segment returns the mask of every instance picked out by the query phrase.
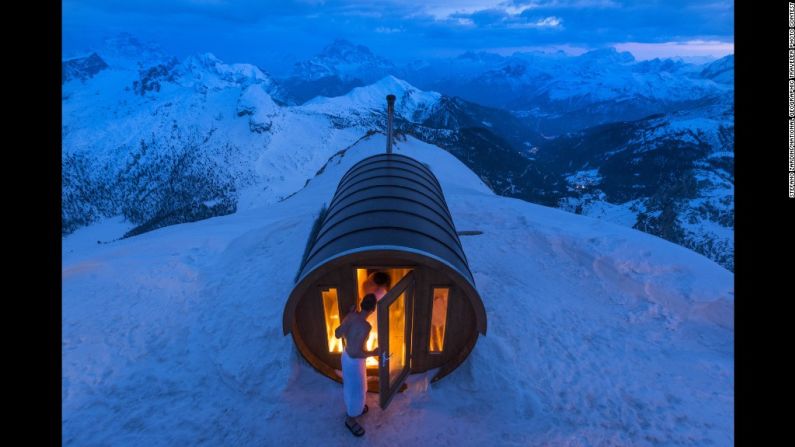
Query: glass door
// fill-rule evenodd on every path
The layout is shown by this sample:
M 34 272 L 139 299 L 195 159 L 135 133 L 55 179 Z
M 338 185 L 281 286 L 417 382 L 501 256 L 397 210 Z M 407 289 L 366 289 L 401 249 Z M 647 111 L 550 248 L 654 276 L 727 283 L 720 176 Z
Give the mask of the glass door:
M 382 350 L 379 360 L 379 391 L 380 407 L 385 410 L 393 396 L 404 382 L 410 371 L 411 334 L 412 330 L 412 318 L 415 284 L 414 276 L 411 271 L 383 297 L 377 304 L 379 345 Z

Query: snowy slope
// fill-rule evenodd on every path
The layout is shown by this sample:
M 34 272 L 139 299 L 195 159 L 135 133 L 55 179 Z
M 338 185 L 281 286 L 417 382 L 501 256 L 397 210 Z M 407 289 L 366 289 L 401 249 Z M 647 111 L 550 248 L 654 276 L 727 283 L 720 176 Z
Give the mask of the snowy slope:
M 535 156 L 551 172 L 562 168 L 567 181 L 566 193 L 558 204 L 560 208 L 630 226 L 654 234 L 703 254 L 732 270 L 734 265 L 734 110 L 732 98 L 697 108 L 626 123 L 617 123 L 560 138 L 543 147 Z
M 483 235 L 461 238 L 488 315 L 489 331 L 462 366 L 432 387 L 420 376 L 411 376 L 409 390 L 396 396 L 386 413 L 378 409 L 376 394 L 367 395 L 371 410 L 363 419 L 368 445 L 578 445 L 731 445 L 733 441 L 733 275 L 708 259 L 656 237 L 602 221 L 495 195 L 469 170 L 447 151 L 411 139 L 397 144 L 396 151 L 428 163 L 439 178 L 458 230 L 483 230 Z M 126 230 L 116 221 L 82 228 L 63 240 L 63 445 L 165 446 L 182 445 L 349 445 L 355 441 L 343 425 L 344 408 L 340 385 L 321 376 L 300 359 L 289 337 L 281 336 L 281 314 L 314 217 L 324 202 L 329 202 L 342 174 L 359 159 L 384 149 L 384 137 L 375 134 L 332 158 L 322 173 L 287 200 L 203 221 L 167 227 L 135 237 L 106 243 Z

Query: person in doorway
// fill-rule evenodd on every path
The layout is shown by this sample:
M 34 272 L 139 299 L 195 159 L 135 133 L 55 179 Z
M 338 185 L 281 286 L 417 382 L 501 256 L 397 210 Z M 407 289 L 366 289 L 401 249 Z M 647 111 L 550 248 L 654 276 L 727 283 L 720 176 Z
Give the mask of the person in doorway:
M 391 280 L 390 275 L 382 271 L 377 271 L 370 274 L 363 284 L 365 294 L 371 293 L 375 295 L 377 300 L 381 300 L 388 291 L 391 284 Z
M 378 347 L 371 351 L 365 350 L 365 345 L 371 330 L 371 324 L 367 322 L 367 317 L 374 312 L 377 300 L 375 294 L 369 293 L 362 299 L 360 312 L 353 310 L 347 314 L 339 327 L 335 329 L 335 337 L 344 339 L 345 343 L 341 358 L 343 381 L 343 393 L 347 413 L 345 421 L 346 427 L 356 436 L 361 436 L 366 432 L 356 419 L 368 411 L 366 403 L 367 380 L 366 371 L 366 357 L 377 356 L 381 353 Z
M 387 293 L 391 286 L 391 279 L 390 275 L 382 271 L 375 271 L 369 275 L 363 284 L 363 290 L 365 294 L 371 294 L 375 295 L 377 301 L 380 301 Z M 377 317 L 375 311 L 365 319 L 372 327 L 377 327 Z

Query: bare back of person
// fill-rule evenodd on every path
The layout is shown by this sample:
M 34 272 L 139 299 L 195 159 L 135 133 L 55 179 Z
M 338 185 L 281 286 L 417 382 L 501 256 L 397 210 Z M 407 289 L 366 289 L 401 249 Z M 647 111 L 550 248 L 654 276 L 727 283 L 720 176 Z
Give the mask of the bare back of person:
M 365 351 L 364 346 L 369 336 L 371 329 L 371 325 L 366 320 L 364 316 L 360 313 L 354 312 L 350 312 L 345 318 L 339 329 L 339 334 L 345 339 L 346 345 L 345 349 L 349 356 L 355 358 L 363 358 L 367 357 L 367 351 Z

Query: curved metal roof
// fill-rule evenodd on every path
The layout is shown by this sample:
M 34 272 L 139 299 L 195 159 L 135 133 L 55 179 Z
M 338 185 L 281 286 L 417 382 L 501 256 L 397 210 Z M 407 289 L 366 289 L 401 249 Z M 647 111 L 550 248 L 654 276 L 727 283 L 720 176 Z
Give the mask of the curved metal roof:
M 386 246 L 401 248 L 442 261 L 456 271 L 474 287 L 474 281 L 439 182 L 427 166 L 412 158 L 396 153 L 381 153 L 363 159 L 350 168 L 341 179 L 300 272 L 298 282 L 319 266 L 341 254 Z

